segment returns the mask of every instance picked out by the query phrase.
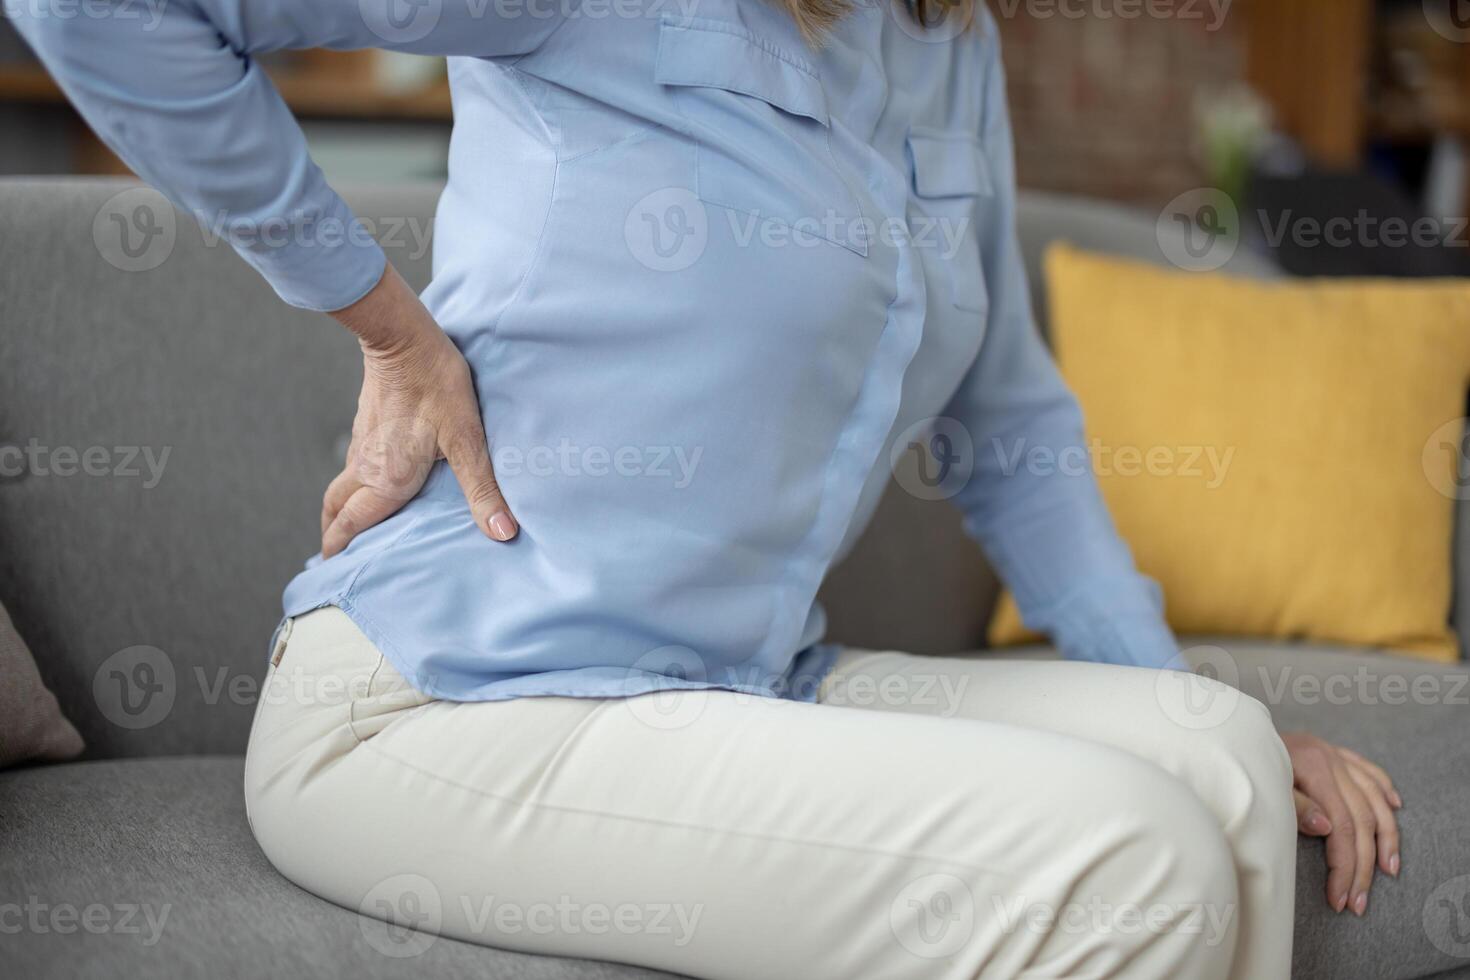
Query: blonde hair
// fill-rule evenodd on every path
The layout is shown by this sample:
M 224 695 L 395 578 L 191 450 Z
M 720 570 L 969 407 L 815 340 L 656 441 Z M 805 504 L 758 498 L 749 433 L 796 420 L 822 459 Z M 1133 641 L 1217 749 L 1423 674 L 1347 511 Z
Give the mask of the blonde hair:
M 786 8 L 807 40 L 814 45 L 820 44 L 825 34 L 857 5 L 857 0 L 780 0 L 781 5 Z M 969 17 L 977 0 L 902 0 L 908 14 L 920 25 L 928 26 L 940 23 L 953 11 Z M 877 2 L 890 2 L 890 0 L 877 0 Z

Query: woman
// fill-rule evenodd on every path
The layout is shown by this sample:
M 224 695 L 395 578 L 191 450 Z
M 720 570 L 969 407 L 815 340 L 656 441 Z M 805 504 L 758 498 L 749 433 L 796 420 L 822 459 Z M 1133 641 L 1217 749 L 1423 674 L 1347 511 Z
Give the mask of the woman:
M 361 340 L 366 373 L 347 467 L 325 493 L 322 552 L 290 586 L 246 765 L 248 813 L 263 850 L 288 878 L 337 903 L 487 944 L 636 963 L 700 977 L 1287 977 L 1290 962 L 1295 829 L 1328 836 L 1329 903 L 1363 914 L 1375 865 L 1396 874 L 1395 791 L 1376 766 L 1304 735 L 1278 739 L 1261 705 L 1183 671 L 1154 587 L 1136 571 L 1088 476 L 1004 470 L 992 445 L 1080 446 L 1081 418 L 1034 329 L 1014 233 L 1014 174 L 995 23 L 964 8 L 886 9 L 830 0 L 630 0 L 613 6 L 456 0 L 191 0 L 132 17 L 20 15 L 17 22 L 101 137 L 176 203 L 215 220 L 289 304 L 329 312 Z M 1026 615 L 1073 663 L 955 661 L 827 648 L 815 590 L 867 523 L 905 434 L 937 427 L 974 447 L 944 479 Z M 457 120 L 437 221 L 434 282 L 421 299 L 408 289 L 309 160 L 300 132 L 253 57 L 264 51 L 312 45 L 449 55 Z M 1190 724 L 1190 698 L 1226 699 L 1208 724 Z

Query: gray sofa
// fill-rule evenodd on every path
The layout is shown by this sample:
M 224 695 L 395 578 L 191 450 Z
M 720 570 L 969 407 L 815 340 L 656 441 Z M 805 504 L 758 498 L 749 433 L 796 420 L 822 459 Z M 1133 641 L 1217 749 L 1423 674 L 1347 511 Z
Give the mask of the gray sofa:
M 339 466 L 360 378 L 353 341 L 324 318 L 289 310 L 222 244 L 208 241 L 192 222 L 159 212 L 162 235 L 120 254 L 110 199 L 129 185 L 93 180 L 6 181 L 0 189 L 0 443 L 98 450 L 91 474 L 30 471 L 0 479 L 0 597 L 37 655 L 42 674 L 88 742 L 83 760 L 0 772 L 0 977 L 363 977 L 634 978 L 654 974 L 626 966 L 533 957 L 439 939 L 413 961 L 381 955 L 356 915 L 302 892 L 271 869 L 249 835 L 241 801 L 241 757 L 283 585 L 315 546 L 320 492 Z M 1436 667 L 1362 651 L 1221 639 L 1227 674 L 1268 704 L 1285 728 L 1308 728 L 1384 762 L 1403 789 L 1403 876 L 1376 884 L 1367 920 L 1327 912 L 1321 843 L 1300 847 L 1295 971 L 1298 980 L 1470 976 L 1470 696 L 1466 667 Z M 837 640 L 867 646 L 950 654 L 978 647 L 995 584 L 946 504 L 924 504 L 896 490 L 853 559 L 834 573 L 825 591 Z M 1102 205 L 1031 195 L 1023 202 L 1022 231 L 1031 265 L 1051 238 L 1159 260 L 1153 220 Z M 420 238 L 430 225 L 435 187 L 350 191 L 409 280 L 424 284 L 430 265 Z M 1242 253 L 1237 272 L 1271 274 Z M 140 660 L 154 665 L 152 678 L 129 673 Z

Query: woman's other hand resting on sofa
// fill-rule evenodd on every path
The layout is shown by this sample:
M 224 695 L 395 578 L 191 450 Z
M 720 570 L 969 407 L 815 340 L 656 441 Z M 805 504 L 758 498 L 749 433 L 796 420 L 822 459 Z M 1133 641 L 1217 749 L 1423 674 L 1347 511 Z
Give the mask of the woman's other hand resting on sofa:
M 364 378 L 345 466 L 325 492 L 321 519 L 323 556 L 329 558 L 342 551 L 357 534 L 379 523 L 403 507 L 422 487 L 436 458 L 446 458 L 469 503 L 477 527 L 494 540 L 509 541 L 519 529 L 496 483 L 469 366 L 456 346 L 440 328 L 414 292 L 389 263 L 379 283 L 360 300 L 330 315 L 358 336 L 364 356 Z
M 1327 902 L 1338 913 L 1349 907 L 1358 916 L 1365 915 L 1375 864 L 1386 874 L 1397 876 L 1400 870 L 1399 835 L 1394 812 L 1404 804 L 1386 771 L 1357 753 L 1303 732 L 1281 734 L 1293 764 L 1297 816 L 1301 834 L 1326 838 L 1326 856 L 1328 867 Z

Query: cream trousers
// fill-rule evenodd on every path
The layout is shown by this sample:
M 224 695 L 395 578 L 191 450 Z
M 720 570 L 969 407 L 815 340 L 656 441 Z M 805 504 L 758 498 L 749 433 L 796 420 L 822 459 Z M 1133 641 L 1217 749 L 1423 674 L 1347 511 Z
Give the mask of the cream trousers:
M 1296 835 L 1289 760 L 1263 706 L 1232 689 L 1193 675 L 1065 662 L 928 658 L 895 653 L 846 652 L 812 705 L 718 691 L 657 693 L 626 699 L 531 698 L 487 703 L 437 702 L 413 690 L 341 611 L 328 607 L 297 618 L 283 629 L 251 734 L 245 775 L 248 818 L 263 851 L 286 877 L 330 901 L 363 913 L 363 936 L 385 955 L 411 957 L 443 935 L 516 950 L 626 962 L 712 980 L 914 978 L 1288 978 L 1291 948 Z

